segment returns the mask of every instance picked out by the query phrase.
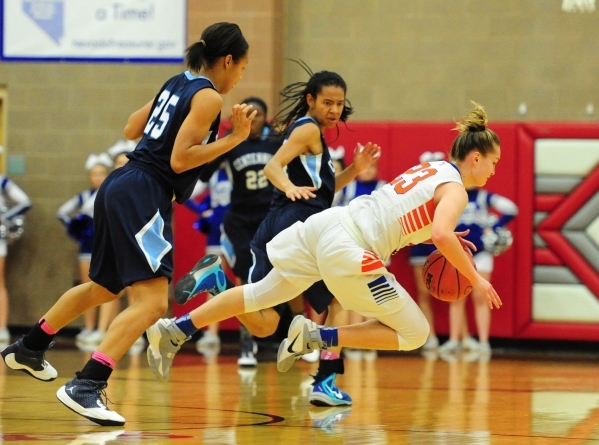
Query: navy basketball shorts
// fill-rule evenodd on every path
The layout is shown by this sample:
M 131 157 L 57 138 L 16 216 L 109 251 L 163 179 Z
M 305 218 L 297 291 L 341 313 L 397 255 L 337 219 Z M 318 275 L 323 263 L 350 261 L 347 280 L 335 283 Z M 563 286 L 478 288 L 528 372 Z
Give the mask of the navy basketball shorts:
M 285 206 L 270 212 L 258 229 L 254 238 L 250 244 L 252 253 L 254 257 L 252 266 L 249 277 L 249 282 L 257 282 L 266 276 L 273 268 L 273 266 L 268 257 L 265 245 L 281 232 L 297 222 L 303 222 L 309 217 L 319 212 L 317 208 L 297 203 L 290 203 Z M 322 281 L 315 283 L 308 289 L 304 293 L 304 298 L 317 313 L 321 313 L 328 308 L 334 297 Z M 283 309 L 279 307 L 274 307 L 280 315 Z
M 235 276 L 247 282 L 249 277 L 249 271 L 252 265 L 252 257 L 250 243 L 254 237 L 261 223 L 266 217 L 267 213 L 263 214 L 259 213 L 249 216 L 244 214 L 229 211 L 224 215 L 223 226 L 223 235 L 228 241 L 233 250 L 232 255 L 225 255 Z
M 171 282 L 173 263 L 172 247 L 173 241 L 171 221 L 173 192 L 163 185 L 149 173 L 133 166 L 125 165 L 110 174 L 97 192 L 94 208 L 94 240 L 89 277 L 116 295 L 125 287 L 137 282 L 164 276 Z

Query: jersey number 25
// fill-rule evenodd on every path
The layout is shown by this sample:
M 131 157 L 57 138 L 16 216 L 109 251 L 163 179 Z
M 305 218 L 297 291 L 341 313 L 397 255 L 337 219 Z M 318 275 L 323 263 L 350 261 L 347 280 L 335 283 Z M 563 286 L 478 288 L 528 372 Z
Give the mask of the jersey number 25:
M 175 95 L 171 95 L 170 91 L 164 90 L 160 95 L 146 126 L 143 133 L 148 135 L 154 139 L 158 139 L 162 134 L 171 115 L 171 112 L 178 102 L 179 96 Z

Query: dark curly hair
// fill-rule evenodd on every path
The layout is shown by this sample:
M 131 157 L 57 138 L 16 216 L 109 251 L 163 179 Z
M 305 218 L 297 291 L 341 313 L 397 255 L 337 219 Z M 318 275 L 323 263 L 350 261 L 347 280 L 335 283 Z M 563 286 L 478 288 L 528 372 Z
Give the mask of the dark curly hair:
M 293 121 L 306 115 L 309 109 L 307 98 L 308 93 L 315 99 L 324 86 L 336 86 L 342 88 L 345 94 L 347 91 L 347 85 L 341 76 L 335 72 L 325 71 L 314 73 L 312 71 L 305 62 L 289 59 L 304 69 L 310 77 L 307 82 L 296 82 L 289 85 L 282 89 L 280 93 L 282 109 L 274 118 L 274 122 L 278 127 L 281 133 L 285 134 L 287 130 Z M 346 122 L 348 118 L 354 111 L 349 100 L 345 99 L 344 107 L 339 121 Z

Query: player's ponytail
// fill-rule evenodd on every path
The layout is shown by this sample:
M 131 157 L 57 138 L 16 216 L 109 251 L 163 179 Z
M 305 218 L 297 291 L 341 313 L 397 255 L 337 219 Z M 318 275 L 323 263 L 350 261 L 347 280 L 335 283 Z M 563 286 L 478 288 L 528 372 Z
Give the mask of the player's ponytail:
M 186 53 L 186 63 L 188 68 L 195 72 L 199 72 L 202 67 L 207 68 L 211 68 L 219 58 L 231 55 L 235 64 L 241 58 L 247 54 L 249 46 L 239 27 L 235 23 L 220 22 L 207 27 L 202 33 L 200 40 L 187 48 Z
M 282 109 L 274 119 L 279 131 L 284 134 L 293 121 L 306 115 L 309 110 L 309 106 L 307 100 L 308 93 L 315 99 L 324 86 L 336 86 L 342 88 L 345 94 L 347 91 L 347 86 L 342 77 L 338 74 L 333 72 L 325 71 L 314 73 L 304 61 L 291 60 L 299 65 L 310 77 L 307 82 L 296 82 L 286 86 L 280 91 Z M 340 121 L 345 122 L 353 112 L 353 109 L 350 102 L 346 98 L 344 108 L 340 117 Z
M 495 147 L 500 145 L 500 141 L 495 132 L 487 127 L 488 119 L 483 107 L 473 101 L 474 108 L 456 124 L 455 128 L 459 133 L 454 142 L 451 151 L 451 159 L 457 161 L 464 160 L 469 153 L 474 150 L 478 151 L 484 156 L 495 150 Z

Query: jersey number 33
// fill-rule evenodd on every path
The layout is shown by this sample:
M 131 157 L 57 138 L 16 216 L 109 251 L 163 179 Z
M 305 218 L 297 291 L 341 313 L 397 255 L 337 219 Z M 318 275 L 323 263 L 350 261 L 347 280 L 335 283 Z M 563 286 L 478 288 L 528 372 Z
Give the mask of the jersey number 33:
M 436 174 L 437 170 L 428 163 L 424 163 L 420 165 L 412 168 L 397 177 L 390 183 L 394 188 L 395 192 L 398 194 L 404 194 L 413 188 L 419 182 Z

